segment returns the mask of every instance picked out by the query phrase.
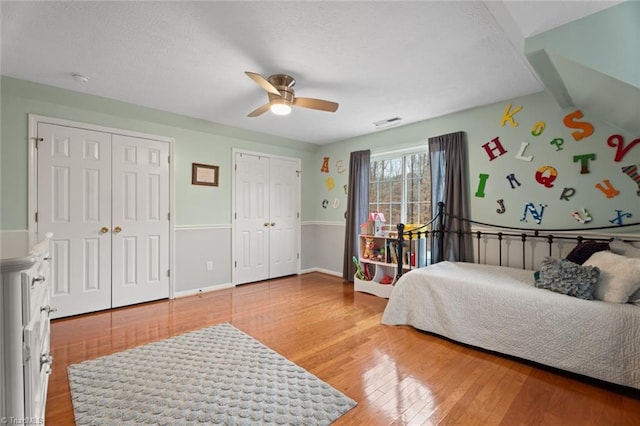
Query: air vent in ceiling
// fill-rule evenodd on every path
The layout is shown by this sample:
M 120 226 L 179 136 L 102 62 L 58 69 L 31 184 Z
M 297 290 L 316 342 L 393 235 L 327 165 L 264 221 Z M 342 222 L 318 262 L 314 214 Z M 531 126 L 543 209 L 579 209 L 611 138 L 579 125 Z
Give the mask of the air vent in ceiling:
M 391 118 L 374 122 L 373 124 L 377 130 L 387 128 L 398 125 L 401 121 L 402 119 L 399 117 L 395 117 Z

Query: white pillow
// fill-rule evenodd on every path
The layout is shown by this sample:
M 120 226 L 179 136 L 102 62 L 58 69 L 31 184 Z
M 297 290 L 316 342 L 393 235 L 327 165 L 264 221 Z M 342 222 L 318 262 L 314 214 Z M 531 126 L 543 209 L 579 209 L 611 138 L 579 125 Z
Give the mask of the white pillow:
M 601 300 L 613 303 L 626 303 L 631 295 L 635 293 L 640 287 L 640 259 L 628 258 L 609 251 L 601 251 L 593 254 L 583 265 L 597 266 L 600 270 L 600 276 L 595 288 L 594 295 L 595 299 Z
M 617 238 L 610 242 L 609 246 L 611 251 L 617 254 L 625 256 L 631 258 L 640 258 L 640 248 L 634 245 L 638 243 L 629 243 Z

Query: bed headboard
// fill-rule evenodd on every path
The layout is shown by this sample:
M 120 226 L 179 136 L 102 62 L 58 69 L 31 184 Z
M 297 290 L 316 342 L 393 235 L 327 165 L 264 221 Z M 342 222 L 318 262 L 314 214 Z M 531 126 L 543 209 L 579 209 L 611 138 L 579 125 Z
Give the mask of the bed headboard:
M 587 240 L 609 242 L 615 237 L 627 240 L 640 240 L 638 235 L 598 232 L 599 228 L 593 228 L 581 232 L 574 230 L 554 230 L 550 232 L 536 230 L 499 227 L 462 218 L 455 218 L 469 223 L 471 232 L 446 231 L 445 223 L 448 218 L 444 208 L 444 203 L 440 202 L 436 213 L 431 221 L 419 227 L 406 230 L 405 224 L 397 224 L 398 241 L 396 245 L 398 262 L 397 277 L 416 266 L 406 263 L 403 251 L 413 248 L 418 258 L 427 260 L 418 266 L 427 266 L 445 259 L 432 257 L 431 253 L 438 253 L 442 258 L 445 237 L 471 240 L 473 248 L 473 263 L 479 263 L 515 267 L 536 270 L 545 257 L 563 258 L 579 243 Z M 415 244 L 420 239 L 426 240 L 424 244 Z M 425 249 L 428 253 L 419 253 Z

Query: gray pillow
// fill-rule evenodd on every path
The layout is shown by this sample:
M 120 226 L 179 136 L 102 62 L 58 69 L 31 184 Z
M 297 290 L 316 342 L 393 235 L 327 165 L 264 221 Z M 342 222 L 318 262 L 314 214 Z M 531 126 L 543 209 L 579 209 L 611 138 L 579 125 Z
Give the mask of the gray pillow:
M 600 269 L 595 266 L 582 266 L 565 259 L 557 259 L 548 257 L 542 262 L 540 271 L 535 275 L 535 286 L 541 288 L 567 295 L 587 300 L 593 300 L 594 296 L 594 290 L 600 274 Z

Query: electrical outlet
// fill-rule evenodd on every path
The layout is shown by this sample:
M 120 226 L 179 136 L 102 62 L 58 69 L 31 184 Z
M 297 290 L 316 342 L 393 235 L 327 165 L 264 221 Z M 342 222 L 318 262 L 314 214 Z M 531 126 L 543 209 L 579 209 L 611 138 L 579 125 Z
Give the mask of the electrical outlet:
M 213 271 L 214 266 L 213 261 L 208 261 L 207 260 L 206 265 L 208 271 Z

